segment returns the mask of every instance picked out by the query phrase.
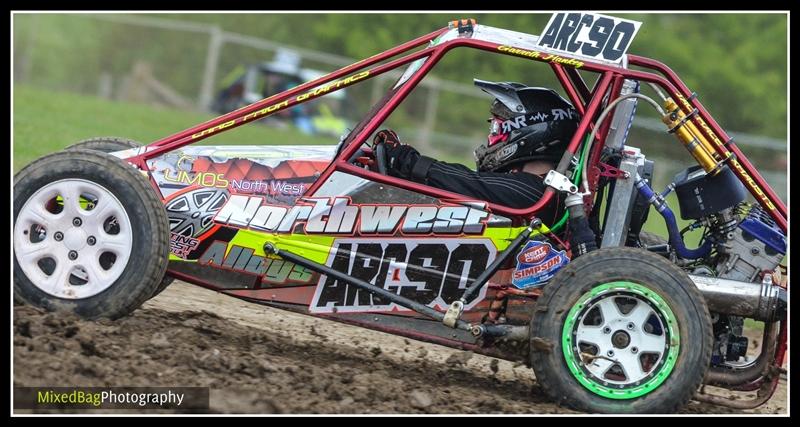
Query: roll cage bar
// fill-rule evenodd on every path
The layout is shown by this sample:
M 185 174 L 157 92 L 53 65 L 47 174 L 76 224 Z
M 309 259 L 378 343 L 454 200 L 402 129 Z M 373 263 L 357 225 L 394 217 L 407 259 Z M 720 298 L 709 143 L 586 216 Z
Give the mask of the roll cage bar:
M 708 140 L 759 203 L 786 233 L 788 214 L 785 205 L 727 134 L 680 79 L 674 71 L 659 61 L 631 54 L 626 55 L 627 64 L 655 71 L 660 74 L 629 69 L 623 65 L 592 61 L 542 49 L 536 45 L 537 36 L 472 23 L 442 28 L 360 61 L 309 82 L 151 143 L 143 151 L 126 159 L 144 170 L 148 170 L 146 161 L 168 152 L 318 97 L 379 75 L 417 60 L 424 60 L 419 69 L 413 72 L 371 117 L 366 117 L 347 139 L 349 141 L 309 190 L 311 194 L 336 171 L 345 172 L 378 182 L 449 200 L 463 200 L 463 195 L 370 171 L 352 164 L 347 161 L 440 60 L 446 53 L 455 48 L 464 47 L 508 55 L 549 64 L 571 101 L 582 116 L 577 130 L 567 148 L 571 157 L 576 154 L 602 108 L 618 97 L 625 78 L 656 84 L 672 98 Z M 513 217 L 531 218 L 554 198 L 555 189 L 548 187 L 541 199 L 531 207 L 520 209 L 489 203 L 492 212 Z M 598 131 L 589 160 L 589 168 L 597 161 L 611 123 L 607 119 Z M 578 69 L 598 73 L 599 77 L 591 91 L 579 74 Z M 570 163 L 561 161 L 556 171 L 564 175 Z M 429 45 L 414 52 L 409 52 L 425 44 Z M 378 65 L 401 54 L 406 55 Z

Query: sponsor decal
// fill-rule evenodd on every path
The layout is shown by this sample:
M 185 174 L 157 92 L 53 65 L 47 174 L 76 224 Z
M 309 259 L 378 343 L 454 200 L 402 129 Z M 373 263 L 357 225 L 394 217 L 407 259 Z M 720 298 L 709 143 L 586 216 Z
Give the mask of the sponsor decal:
M 272 196 L 299 196 L 303 194 L 308 187 L 309 182 L 291 182 L 280 180 L 268 180 L 226 179 L 222 173 L 182 171 L 173 171 L 169 169 L 164 169 L 164 177 L 165 181 L 192 186 L 196 186 L 218 188 L 228 188 L 232 191 L 243 193 L 266 194 Z
M 496 257 L 496 250 L 490 239 L 446 239 L 436 238 L 414 239 L 404 238 L 379 241 L 362 239 L 336 239 L 326 264 L 333 268 L 397 294 L 434 308 L 445 309 L 462 295 L 464 290 L 489 264 Z M 319 280 L 309 310 L 314 313 L 408 311 L 400 307 L 358 288 L 323 275 Z M 486 287 L 483 287 L 479 294 L 467 303 L 465 309 L 472 308 L 485 297 Z
M 566 109 L 554 108 L 556 109 L 551 109 L 549 115 L 547 112 L 541 111 L 534 114 L 522 115 L 516 117 L 502 122 L 502 133 L 509 133 L 512 131 L 538 123 L 543 122 L 549 119 L 553 121 L 579 118 L 577 111 L 573 108 Z
M 190 156 L 183 155 L 176 161 L 174 170 L 166 167 L 163 171 L 163 176 L 164 180 L 171 183 L 192 185 L 206 187 L 227 188 L 230 182 L 225 178 L 223 173 L 216 173 L 204 171 L 192 171 L 192 166 L 195 159 Z
M 227 188 L 229 184 L 229 180 L 225 179 L 224 174 L 219 173 L 201 172 L 196 172 L 180 170 L 174 171 L 167 169 L 164 172 L 164 179 L 169 182 L 207 187 Z
M 594 13 L 554 13 L 538 40 L 538 46 L 547 49 L 567 53 L 571 56 L 575 55 L 597 60 L 615 63 L 619 63 L 628 49 L 636 34 L 641 26 L 641 22 L 635 21 Z
M 292 105 L 327 94 L 328 93 L 350 85 L 369 76 L 370 71 L 366 70 L 340 80 L 336 80 L 312 89 L 296 96 L 252 112 L 243 116 L 203 130 L 191 135 L 192 139 L 203 137 L 217 133 L 233 126 L 237 126 L 250 121 L 257 119 L 284 109 Z
M 575 68 L 579 68 L 583 66 L 584 62 L 571 58 L 567 58 L 554 54 L 550 54 L 518 48 L 513 47 L 511 46 L 503 45 L 498 47 L 498 51 L 514 55 L 535 59 L 540 59 L 544 61 L 551 62 L 574 67 Z
M 312 279 L 314 273 L 306 268 L 284 260 L 267 258 L 259 255 L 255 255 L 253 248 L 232 245 L 228 251 L 228 243 L 223 241 L 214 241 L 196 261 L 200 264 L 224 269 L 228 269 L 260 276 L 262 281 L 272 284 L 283 284 L 288 282 L 307 283 Z
M 510 157 L 516 152 L 518 148 L 518 144 L 513 144 L 505 147 L 498 152 L 497 156 L 499 160 L 503 160 Z
M 250 159 L 238 158 L 226 158 L 213 151 L 212 156 L 203 156 L 181 155 L 176 161 L 162 160 L 152 168 L 157 171 L 156 179 L 160 182 L 158 186 L 172 188 L 199 187 L 228 189 L 230 192 L 267 195 L 275 198 L 292 199 L 302 195 L 317 178 L 326 161 L 304 160 L 286 160 L 266 165 Z M 284 157 L 288 154 L 283 149 L 277 156 Z M 280 201 L 286 204 L 291 204 L 286 200 Z
M 175 194 L 165 202 L 165 207 L 169 221 L 171 233 L 197 238 L 203 237 L 214 225 L 213 216 L 223 207 L 229 196 L 227 190 L 221 189 L 213 189 L 201 188 Z
M 263 180 L 243 180 L 230 180 L 230 190 L 242 193 L 247 193 L 268 194 L 272 196 L 282 195 L 293 196 L 298 196 L 304 193 L 307 187 L 307 183 L 303 182 L 290 182 L 278 180 L 267 181 Z
M 263 231 L 286 233 L 295 232 L 296 226 L 302 226 L 305 233 L 348 234 L 370 235 L 379 234 L 393 234 L 397 231 L 403 234 L 482 234 L 489 216 L 489 211 L 461 205 L 416 205 L 352 204 L 350 197 L 314 197 L 302 198 L 293 206 L 264 204 L 265 198 L 258 196 L 232 195 L 229 200 L 215 216 L 213 221 L 222 224 Z M 486 204 L 481 202 L 475 202 L 482 206 Z
M 186 259 L 191 252 L 197 249 L 200 242 L 198 239 L 172 232 L 170 234 L 170 249 L 171 253 L 181 258 Z
M 555 275 L 556 272 L 569 262 L 568 258 L 565 251 L 558 251 L 553 248 L 549 242 L 535 241 L 529 241 L 517 256 L 517 264 L 512 277 L 512 284 L 516 287 L 522 289 L 541 286 Z

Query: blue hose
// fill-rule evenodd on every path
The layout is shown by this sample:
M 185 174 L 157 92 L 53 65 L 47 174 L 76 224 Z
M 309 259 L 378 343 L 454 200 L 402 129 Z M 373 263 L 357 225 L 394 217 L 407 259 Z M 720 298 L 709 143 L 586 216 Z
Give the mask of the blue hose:
M 668 230 L 669 238 L 669 243 L 680 257 L 686 259 L 696 259 L 703 258 L 709 254 L 713 246 L 712 242 L 706 239 L 702 245 L 695 249 L 687 249 L 678 229 L 676 218 L 673 212 L 667 205 L 661 195 L 657 195 L 647 184 L 643 178 L 637 176 L 636 185 L 639 192 L 663 217 Z

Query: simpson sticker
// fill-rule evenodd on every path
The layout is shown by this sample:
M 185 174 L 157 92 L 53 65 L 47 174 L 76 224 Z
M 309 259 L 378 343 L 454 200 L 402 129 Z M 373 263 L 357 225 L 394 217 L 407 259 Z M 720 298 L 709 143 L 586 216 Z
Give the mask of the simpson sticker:
M 484 210 L 462 205 L 420 205 L 408 206 L 404 205 L 352 204 L 349 197 L 310 197 L 302 199 L 292 207 L 278 205 L 264 204 L 265 198 L 258 196 L 232 195 L 229 201 L 214 217 L 214 222 L 239 227 L 244 227 L 262 231 L 289 233 L 295 231 L 296 225 L 302 225 L 305 233 L 368 234 L 392 234 L 397 230 L 404 234 L 482 234 L 490 213 Z
M 635 21 L 594 13 L 554 13 L 538 41 L 538 46 L 553 51 L 557 51 L 601 61 L 619 64 L 641 26 L 641 22 Z
M 326 265 L 377 286 L 431 307 L 445 309 L 462 295 L 464 290 L 489 264 L 496 257 L 496 250 L 490 239 L 446 239 L 436 238 L 414 239 L 403 238 L 379 241 L 362 239 L 336 239 Z M 358 288 L 323 275 L 318 282 L 309 310 L 313 313 L 408 311 Z M 483 287 L 478 295 L 466 303 L 465 309 L 472 308 L 485 297 L 486 287 Z
M 517 264 L 512 276 L 512 284 L 516 287 L 522 289 L 539 286 L 541 286 L 555 275 L 556 272 L 569 262 L 568 258 L 565 251 L 557 251 L 551 246 L 549 242 L 535 241 L 530 241 L 517 256 Z

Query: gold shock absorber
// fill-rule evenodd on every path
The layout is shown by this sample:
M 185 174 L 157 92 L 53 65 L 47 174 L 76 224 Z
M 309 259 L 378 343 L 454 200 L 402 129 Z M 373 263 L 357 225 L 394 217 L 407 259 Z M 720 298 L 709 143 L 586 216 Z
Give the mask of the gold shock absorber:
M 705 137 L 686 115 L 671 98 L 666 98 L 664 104 L 666 113 L 662 118 L 662 120 L 684 145 L 706 172 L 712 175 L 716 174 L 722 164 L 719 160 L 715 149 Z

